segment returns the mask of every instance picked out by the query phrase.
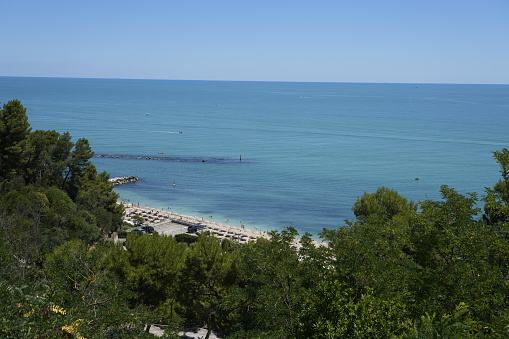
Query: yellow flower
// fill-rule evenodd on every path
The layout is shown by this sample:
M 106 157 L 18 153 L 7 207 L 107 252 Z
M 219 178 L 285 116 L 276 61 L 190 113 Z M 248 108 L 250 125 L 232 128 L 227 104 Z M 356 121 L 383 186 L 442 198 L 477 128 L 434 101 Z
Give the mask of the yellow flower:
M 74 334 L 77 329 L 78 326 L 81 321 L 81 319 L 79 319 L 75 321 L 69 326 L 63 326 L 62 325 L 61 330 L 70 334 Z M 80 334 L 76 334 L 76 338 L 79 339 L 88 339 L 84 337 L 79 335 Z
M 75 328 L 73 327 L 75 326 L 70 326 L 64 325 L 66 326 L 62 326 L 61 329 L 63 331 L 69 333 L 74 333 Z
M 59 313 L 63 315 L 67 314 L 66 313 L 66 310 L 61 307 L 57 305 L 50 305 L 49 307 L 51 311 L 56 312 L 54 313 Z

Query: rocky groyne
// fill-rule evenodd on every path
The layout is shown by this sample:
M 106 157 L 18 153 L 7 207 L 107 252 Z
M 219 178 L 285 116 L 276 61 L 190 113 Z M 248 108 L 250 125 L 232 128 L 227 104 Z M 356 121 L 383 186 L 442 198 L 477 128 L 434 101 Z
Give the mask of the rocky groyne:
M 121 177 L 111 178 L 107 180 L 112 183 L 116 186 L 119 185 L 134 182 L 138 180 L 138 178 L 134 176 L 122 176 L 124 177 Z

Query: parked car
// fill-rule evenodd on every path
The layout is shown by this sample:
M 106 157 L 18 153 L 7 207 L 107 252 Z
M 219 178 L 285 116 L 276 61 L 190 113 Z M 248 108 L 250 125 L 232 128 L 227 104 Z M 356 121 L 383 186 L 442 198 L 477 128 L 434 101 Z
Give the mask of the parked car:
M 202 230 L 206 229 L 206 226 L 202 225 L 189 225 L 188 228 L 187 233 L 195 233 Z
M 143 229 L 145 232 L 150 234 L 154 232 L 154 227 L 150 226 L 144 226 L 140 228 Z

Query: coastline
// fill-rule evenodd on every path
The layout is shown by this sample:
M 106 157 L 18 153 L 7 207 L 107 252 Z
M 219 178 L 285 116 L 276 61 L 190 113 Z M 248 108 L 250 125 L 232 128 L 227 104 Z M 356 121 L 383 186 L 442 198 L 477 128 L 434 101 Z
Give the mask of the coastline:
M 186 233 L 188 225 L 204 225 L 211 235 L 221 240 L 226 239 L 242 244 L 262 238 L 270 240 L 271 236 L 267 231 L 249 228 L 244 225 L 240 227 L 219 223 L 206 218 L 199 218 L 173 212 L 168 210 L 153 208 L 146 206 L 140 206 L 132 203 L 118 202 L 123 205 L 125 210 L 124 221 L 129 223 L 133 223 L 133 216 L 141 216 L 145 221 L 145 225 L 154 227 L 155 231 L 167 235 L 172 235 Z M 291 247 L 297 249 L 301 248 L 299 240 L 297 238 Z M 313 240 L 314 246 L 326 246 L 326 244 Z

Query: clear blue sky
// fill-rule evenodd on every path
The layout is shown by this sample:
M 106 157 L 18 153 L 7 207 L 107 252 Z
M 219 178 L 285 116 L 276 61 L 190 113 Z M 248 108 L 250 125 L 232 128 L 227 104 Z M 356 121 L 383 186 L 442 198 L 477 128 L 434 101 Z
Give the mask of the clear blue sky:
M 60 0 L 2 0 L 1 5 L 1 30 L 0 76 L 17 76 L 227 80 L 361 82 L 464 83 L 509 83 L 509 0 L 288 0 L 145 0 L 141 1 L 93 0 L 82 1 Z

